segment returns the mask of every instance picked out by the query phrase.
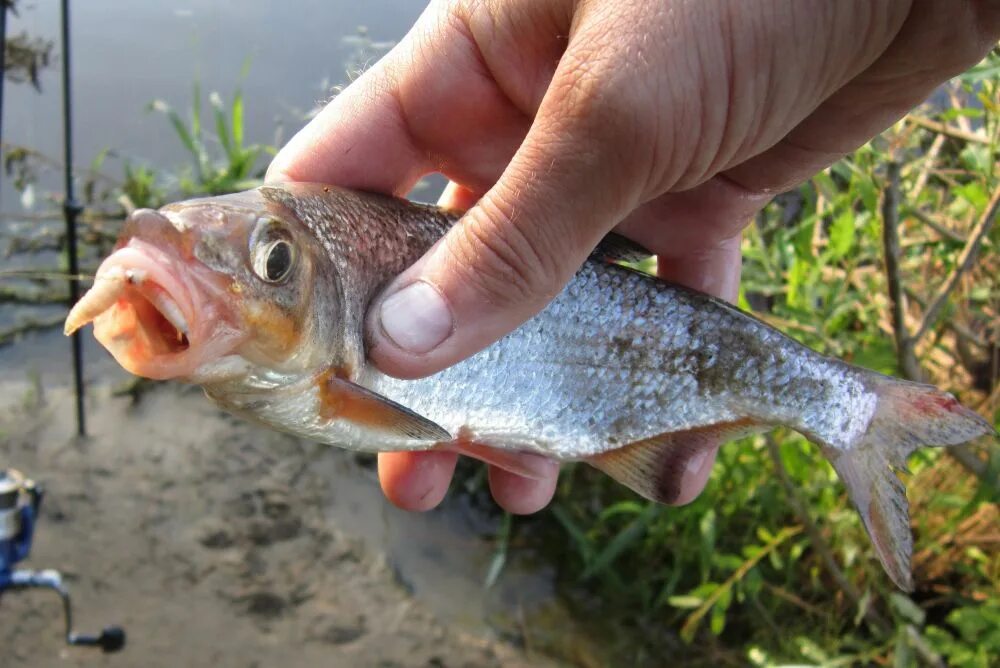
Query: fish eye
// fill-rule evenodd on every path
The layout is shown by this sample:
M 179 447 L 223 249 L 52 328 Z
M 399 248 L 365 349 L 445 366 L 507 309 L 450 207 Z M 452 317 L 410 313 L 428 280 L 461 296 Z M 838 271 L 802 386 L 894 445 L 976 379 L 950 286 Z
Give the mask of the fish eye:
M 250 236 L 250 264 L 253 271 L 262 280 L 268 283 L 284 283 L 294 271 L 298 256 L 298 249 L 294 243 L 295 239 L 287 225 L 275 218 L 267 217 L 258 219 L 256 226 Z
M 292 248 L 290 243 L 284 240 L 278 240 L 268 245 L 263 254 L 263 270 L 261 277 L 270 282 L 279 282 L 286 278 L 290 272 L 292 265 Z
M 251 238 L 252 269 L 257 276 L 268 283 L 276 284 L 285 281 L 291 274 L 296 261 L 296 249 L 291 240 L 289 231 L 277 221 L 264 219 L 260 221 Z

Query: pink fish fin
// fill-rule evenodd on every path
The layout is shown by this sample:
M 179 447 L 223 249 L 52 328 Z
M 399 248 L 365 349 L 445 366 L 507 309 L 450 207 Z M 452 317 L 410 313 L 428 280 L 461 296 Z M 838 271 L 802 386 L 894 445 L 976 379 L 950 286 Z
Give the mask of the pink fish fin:
M 865 433 L 845 447 L 824 446 L 824 452 L 843 481 L 871 539 L 880 560 L 893 582 L 904 591 L 914 588 L 911 573 L 912 540 L 905 487 L 896 472 L 905 469 L 907 457 L 922 445 L 953 445 L 995 432 L 992 426 L 980 415 L 964 407 L 951 395 L 931 386 L 873 374 L 870 383 L 878 398 L 874 415 Z
M 440 447 L 444 449 L 477 459 L 491 465 L 523 477 L 535 480 L 543 479 L 551 475 L 553 471 L 553 466 L 550 460 L 544 456 L 533 453 L 499 448 L 466 439 L 460 438 Z
M 328 420 L 343 419 L 369 429 L 380 430 L 418 440 L 445 442 L 452 440 L 450 433 L 438 424 L 387 398 L 337 375 L 334 370 L 328 370 L 317 378 L 321 417 Z
M 645 498 L 662 503 L 671 504 L 676 500 L 681 490 L 680 482 L 685 470 L 685 465 L 694 454 L 746 435 L 768 430 L 771 426 L 748 418 L 681 431 L 664 433 L 588 458 L 587 462 Z

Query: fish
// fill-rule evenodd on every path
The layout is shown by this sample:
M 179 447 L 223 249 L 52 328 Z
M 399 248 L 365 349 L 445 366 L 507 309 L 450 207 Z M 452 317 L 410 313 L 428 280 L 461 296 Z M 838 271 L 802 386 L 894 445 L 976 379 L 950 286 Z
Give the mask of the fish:
M 453 450 L 531 477 L 536 458 L 586 462 L 648 499 L 668 504 L 677 498 L 679 453 L 692 455 L 733 439 L 783 426 L 795 430 L 817 445 L 844 483 L 889 577 L 903 590 L 912 590 L 910 513 L 900 472 L 918 447 L 957 445 L 996 432 L 985 419 L 936 387 L 887 376 L 817 353 L 732 304 L 623 266 L 651 255 L 645 248 L 612 234 L 604 240 L 547 308 L 486 349 L 432 376 L 404 380 L 381 373 L 367 358 L 365 311 L 390 281 L 420 257 L 461 218 L 461 213 L 392 197 L 309 183 L 287 183 L 134 211 L 125 222 L 117 246 L 96 272 L 94 286 L 72 308 L 64 325 L 67 335 L 93 321 L 95 336 L 124 369 L 139 376 L 194 382 L 221 408 L 282 432 L 356 451 Z

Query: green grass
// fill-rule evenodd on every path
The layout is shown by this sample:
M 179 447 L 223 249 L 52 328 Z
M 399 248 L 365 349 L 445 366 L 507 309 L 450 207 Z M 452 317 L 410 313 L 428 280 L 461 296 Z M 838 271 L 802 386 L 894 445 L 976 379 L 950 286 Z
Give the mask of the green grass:
M 187 120 L 164 100 L 156 100 L 149 104 L 149 109 L 165 116 L 181 144 L 190 156 L 190 166 L 181 170 L 178 179 L 180 194 L 187 196 L 208 194 L 215 195 L 249 189 L 261 184 L 266 163 L 262 166 L 264 157 L 275 152 L 273 147 L 258 143 L 246 144 L 244 134 L 245 105 L 242 90 L 237 88 L 227 106 L 220 94 L 214 92 L 209 95 L 209 105 L 213 132 L 204 126 L 202 116 L 204 110 L 200 84 L 194 83 Z M 126 173 L 126 184 L 138 181 L 142 193 L 148 192 L 152 186 L 143 182 L 149 179 L 149 174 L 141 173 L 134 176 Z

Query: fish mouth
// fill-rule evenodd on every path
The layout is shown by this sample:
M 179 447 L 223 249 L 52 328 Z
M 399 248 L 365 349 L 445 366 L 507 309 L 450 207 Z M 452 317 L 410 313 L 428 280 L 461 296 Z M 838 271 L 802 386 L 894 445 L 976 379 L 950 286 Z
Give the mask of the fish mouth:
M 95 285 L 74 306 L 67 318 L 64 330 L 68 335 L 90 322 L 94 323 L 94 335 L 124 369 L 133 374 L 159 380 L 196 377 L 204 366 L 232 352 L 242 339 L 226 300 L 227 282 L 224 277 L 193 261 L 186 261 L 172 252 L 134 238 L 104 261 L 95 276 Z

